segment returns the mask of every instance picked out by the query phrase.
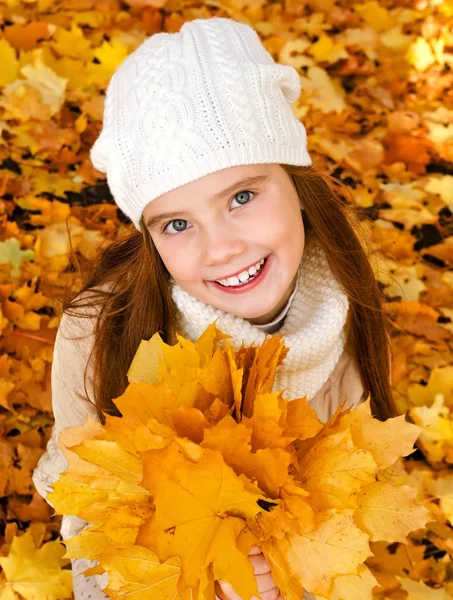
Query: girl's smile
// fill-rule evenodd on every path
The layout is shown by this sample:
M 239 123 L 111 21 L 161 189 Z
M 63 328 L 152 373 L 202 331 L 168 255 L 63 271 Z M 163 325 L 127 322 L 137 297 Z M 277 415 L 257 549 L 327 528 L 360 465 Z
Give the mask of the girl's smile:
M 160 196 L 148 204 L 143 211 L 143 217 L 148 226 L 155 246 L 165 266 L 172 277 L 186 292 L 204 303 L 257 324 L 266 323 L 274 319 L 284 307 L 294 287 L 303 252 L 305 238 L 299 197 L 290 177 L 280 165 L 272 163 L 237 166 L 214 172 Z
M 240 270 L 239 272 L 221 279 L 207 282 L 219 289 L 230 294 L 240 294 L 256 288 L 266 276 L 270 268 L 272 260 L 271 255 L 269 255 L 246 269 Z

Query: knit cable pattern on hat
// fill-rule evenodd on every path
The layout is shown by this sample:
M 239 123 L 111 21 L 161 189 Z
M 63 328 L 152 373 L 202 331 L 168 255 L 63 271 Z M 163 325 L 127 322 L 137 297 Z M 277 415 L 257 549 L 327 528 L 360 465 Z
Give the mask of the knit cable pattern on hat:
M 250 26 L 227 18 L 214 17 L 186 22 L 176 34 L 158 33 L 145 40 L 119 67 L 111 79 L 106 92 L 103 128 L 90 153 L 94 167 L 107 174 L 108 184 L 118 206 L 132 221 L 138 229 L 143 210 L 148 203 L 165 193 L 210 173 L 233 166 L 269 163 L 283 163 L 295 165 L 311 165 L 305 128 L 292 111 L 291 104 L 299 97 L 301 89 L 300 77 L 294 68 L 276 63 L 264 47 L 256 31 Z
M 343 351 L 346 339 L 345 327 L 349 305 L 347 296 L 332 274 L 324 252 L 317 246 L 305 252 L 298 272 L 296 292 L 285 321 L 278 334 L 283 334 L 285 343 L 289 349 L 283 364 L 278 369 L 274 387 L 274 391 L 286 389 L 285 397 L 293 399 L 307 395 L 308 400 L 313 398 L 330 376 Z M 200 301 L 187 293 L 174 281 L 172 287 L 172 296 L 180 314 L 181 334 L 194 342 L 211 323 L 217 319 L 217 327 L 225 333 L 232 336 L 231 343 L 237 349 L 242 344 L 261 344 L 269 335 L 246 320 L 220 310 Z

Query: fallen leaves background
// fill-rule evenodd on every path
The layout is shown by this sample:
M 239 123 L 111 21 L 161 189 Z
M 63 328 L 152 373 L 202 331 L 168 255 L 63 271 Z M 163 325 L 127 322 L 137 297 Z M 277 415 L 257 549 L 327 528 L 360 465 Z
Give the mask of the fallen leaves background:
M 155 0 L 122 2 L 111 0 L 0 0 L 0 332 L 0 384 L 2 556 L 14 556 L 13 540 L 30 530 L 36 549 L 58 538 L 59 520 L 33 488 L 31 474 L 49 439 L 52 423 L 49 377 L 53 343 L 60 316 L 57 298 L 65 287 L 78 285 L 70 252 L 68 229 L 77 254 L 88 257 L 128 226 L 113 204 L 108 188 L 89 162 L 88 151 L 100 131 L 104 91 L 114 69 L 147 36 L 159 31 L 177 31 L 185 20 L 216 15 L 236 18 L 254 26 L 274 58 L 300 70 L 303 92 L 293 109 L 307 127 L 309 148 L 316 163 L 350 186 L 376 251 L 375 268 L 395 328 L 393 377 L 394 395 L 402 410 L 412 407 L 414 421 L 429 425 L 416 457 L 402 464 L 399 476 L 415 481 L 435 520 L 404 544 L 374 543 L 373 571 L 382 588 L 375 593 L 376 599 L 431 598 L 438 600 L 452 596 L 452 590 L 453 458 L 453 362 L 452 357 L 453 277 L 452 204 L 453 182 L 453 2 L 449 0 L 386 0 L 350 3 L 344 0 L 214 1 Z M 15 597 L 9 585 L 1 588 L 2 599 Z M 5 566 L 0 583 L 6 583 Z

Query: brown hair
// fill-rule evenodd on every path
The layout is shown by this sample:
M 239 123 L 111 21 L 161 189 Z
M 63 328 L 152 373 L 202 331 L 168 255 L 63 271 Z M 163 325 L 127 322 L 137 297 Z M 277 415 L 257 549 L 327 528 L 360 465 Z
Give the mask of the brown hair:
M 140 342 L 158 332 L 166 343 L 174 344 L 177 327 L 177 312 L 169 291 L 169 275 L 153 243 L 151 235 L 142 217 L 141 222 L 142 233 L 135 229 L 106 246 L 93 261 L 82 263 L 76 258 L 82 277 L 82 286 L 77 294 L 63 302 L 63 311 L 72 316 L 87 316 L 86 309 L 96 307 L 99 315 L 94 327 L 94 344 L 90 358 L 93 362 L 94 401 L 100 420 L 104 422 L 102 413 L 119 414 L 112 400 L 122 394 L 128 385 L 127 372 Z M 347 347 L 357 361 L 365 391 L 371 394 L 372 413 L 380 420 L 396 415 L 390 384 L 390 345 L 391 329 L 389 319 L 383 309 L 383 299 L 368 257 L 371 251 L 358 215 L 354 200 L 349 204 L 340 191 L 350 192 L 344 184 L 312 167 L 301 167 L 282 165 L 292 179 L 301 201 L 303 219 L 306 236 L 305 249 L 318 242 L 325 252 L 332 272 L 347 294 L 350 304 L 347 325 Z

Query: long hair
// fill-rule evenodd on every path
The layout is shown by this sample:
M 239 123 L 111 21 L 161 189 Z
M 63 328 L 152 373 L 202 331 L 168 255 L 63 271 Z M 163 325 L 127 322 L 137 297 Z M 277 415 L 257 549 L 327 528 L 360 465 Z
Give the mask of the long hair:
M 99 317 L 95 322 L 92 352 L 85 371 L 85 385 L 89 363 L 92 363 L 93 398 L 88 398 L 96 407 L 101 423 L 105 421 L 102 413 L 119 415 L 112 400 L 123 394 L 128 384 L 127 372 L 140 342 L 158 332 L 166 343 L 173 344 L 178 330 L 177 311 L 170 293 L 170 277 L 155 247 L 150 233 L 142 217 L 140 224 L 142 231 L 134 230 L 106 245 L 93 260 L 83 262 L 75 257 L 82 283 L 77 293 L 66 298 L 63 303 L 63 312 L 74 317 L 92 316 L 94 306 Z M 350 305 L 346 327 L 346 347 L 356 359 L 365 391 L 371 395 L 371 408 L 374 415 L 382 420 L 396 414 L 390 383 L 391 328 L 389 319 L 383 308 L 383 299 L 369 259 L 371 249 L 360 221 L 354 200 L 349 204 L 340 191 L 350 192 L 343 183 L 312 167 L 281 165 L 292 179 L 300 199 L 305 233 L 305 252 L 313 244 L 319 243 L 324 251 L 333 274 L 347 294 Z

